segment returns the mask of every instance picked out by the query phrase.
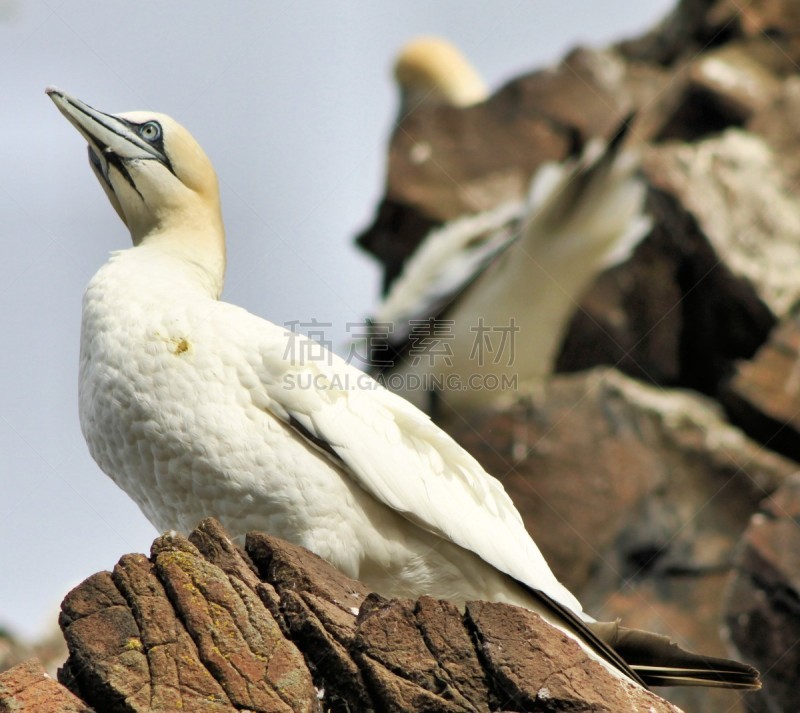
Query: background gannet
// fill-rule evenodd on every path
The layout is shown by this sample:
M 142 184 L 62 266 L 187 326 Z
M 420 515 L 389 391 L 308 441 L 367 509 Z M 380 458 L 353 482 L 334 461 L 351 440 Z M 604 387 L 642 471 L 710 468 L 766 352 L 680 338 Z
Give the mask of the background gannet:
M 215 172 L 201 148 L 185 129 L 165 115 L 146 112 L 107 115 L 54 88 L 46 90 L 62 113 L 88 141 L 91 167 L 131 234 L 134 247 L 116 252 L 91 280 L 84 295 L 80 367 L 80 419 L 87 444 L 98 465 L 133 498 L 157 528 L 187 531 L 208 515 L 217 516 L 234 536 L 261 529 L 306 547 L 386 596 L 432 595 L 462 603 L 470 598 L 503 601 L 528 607 L 576 640 L 595 660 L 625 680 L 653 683 L 687 683 L 752 688 L 759 686 L 756 670 L 740 663 L 682 652 L 664 637 L 594 622 L 552 573 L 503 488 L 475 460 L 416 408 L 310 340 L 219 300 L 225 268 L 225 241 Z
M 370 321 L 379 326 L 372 341 L 373 359 L 389 365 L 380 370 L 382 382 L 425 410 L 466 410 L 512 396 L 528 382 L 550 373 L 569 320 L 584 292 L 602 270 L 627 258 L 651 227 L 644 210 L 645 184 L 638 174 L 638 158 L 634 151 L 624 148 L 627 131 L 626 122 L 608 143 L 593 138 L 577 159 L 543 165 L 533 177 L 527 202 L 505 204 L 481 214 L 459 218 L 430 233 L 409 259 Z M 388 324 L 391 331 L 378 339 Z
M 477 72 L 459 50 L 446 40 L 436 37 L 418 37 L 405 45 L 398 54 L 394 67 L 394 75 L 401 94 L 401 115 L 422 104 L 446 104 L 462 107 L 481 102 L 489 95 L 486 86 Z

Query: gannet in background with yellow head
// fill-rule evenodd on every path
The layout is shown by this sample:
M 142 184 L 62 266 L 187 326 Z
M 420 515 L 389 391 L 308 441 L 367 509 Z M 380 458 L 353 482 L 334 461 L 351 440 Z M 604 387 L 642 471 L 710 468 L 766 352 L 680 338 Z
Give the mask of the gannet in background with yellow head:
M 636 151 L 625 149 L 626 123 L 609 142 L 592 138 L 579 158 L 542 166 L 533 178 L 526 202 L 509 203 L 480 214 L 457 219 L 428 235 L 409 259 L 370 321 L 389 332 L 373 340 L 373 361 L 385 363 L 380 380 L 424 410 L 465 411 L 516 397 L 517 391 L 551 372 L 569 320 L 588 286 L 602 270 L 626 259 L 650 230 L 650 221 L 644 210 L 646 187 L 639 175 Z
M 394 75 L 401 93 L 401 113 L 405 113 L 422 104 L 446 104 L 461 107 L 483 102 L 489 94 L 482 79 L 457 48 L 445 40 L 435 37 L 419 37 L 406 44 L 399 53 L 394 66 Z
M 503 488 L 466 452 L 411 405 L 331 353 L 321 360 L 308 358 L 308 340 L 218 299 L 223 284 L 225 245 L 215 173 L 205 153 L 185 129 L 166 116 L 143 111 L 110 116 L 52 87 L 47 93 L 88 142 L 91 166 L 130 232 L 135 247 L 115 252 L 89 283 L 84 297 L 80 365 L 80 423 L 89 448 L 98 465 L 133 498 L 157 529 L 188 532 L 204 517 L 217 516 L 233 536 L 241 539 L 248 530 L 262 530 L 306 547 L 385 596 L 415 597 L 423 593 L 460 602 L 476 599 L 510 602 L 530 608 L 577 641 L 597 661 L 625 681 L 659 683 L 678 678 L 715 685 L 756 686 L 757 672 L 739 663 L 681 654 L 662 637 L 595 624 L 552 573 Z M 623 657 L 630 638 L 639 658 L 628 665 L 589 628 L 597 626 L 599 635 L 620 638 Z

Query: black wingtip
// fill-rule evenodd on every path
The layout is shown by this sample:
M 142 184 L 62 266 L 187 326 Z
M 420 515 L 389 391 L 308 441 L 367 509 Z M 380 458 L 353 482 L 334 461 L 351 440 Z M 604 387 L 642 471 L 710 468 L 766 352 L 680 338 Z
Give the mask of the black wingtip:
M 649 686 L 704 686 L 748 690 L 758 690 L 761 686 L 759 672 L 748 664 L 724 658 L 701 655 L 681 648 L 667 637 L 649 632 L 615 625 L 614 642 L 609 642 L 628 664 Z

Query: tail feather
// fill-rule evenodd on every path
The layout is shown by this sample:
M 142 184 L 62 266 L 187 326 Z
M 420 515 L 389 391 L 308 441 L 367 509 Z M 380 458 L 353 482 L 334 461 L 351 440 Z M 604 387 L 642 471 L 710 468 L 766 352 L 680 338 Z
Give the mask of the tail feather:
M 758 690 L 761 686 L 758 671 L 750 665 L 727 659 L 702 655 L 681 648 L 667 637 L 650 632 L 623 627 L 616 623 L 597 623 L 589 624 L 594 633 L 614 649 L 648 686 L 699 686 L 718 687 L 745 690 Z

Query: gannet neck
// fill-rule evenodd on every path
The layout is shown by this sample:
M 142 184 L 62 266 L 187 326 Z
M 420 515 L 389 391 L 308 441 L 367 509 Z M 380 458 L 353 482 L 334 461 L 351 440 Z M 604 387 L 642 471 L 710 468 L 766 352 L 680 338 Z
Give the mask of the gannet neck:
M 406 44 L 399 53 L 394 66 L 394 75 L 400 89 L 404 109 L 412 109 L 420 103 L 436 103 L 464 107 L 484 101 L 488 95 L 486 85 L 476 71 L 458 49 L 448 42 L 438 37 L 419 37 Z
M 130 250 L 154 260 L 171 263 L 194 285 L 210 297 L 218 299 L 224 286 L 225 260 L 224 233 L 215 230 L 183 229 L 174 228 L 150 233 L 136 246 Z
M 113 252 L 109 261 L 94 277 L 87 294 L 98 288 L 106 300 L 111 292 L 117 294 L 123 302 L 132 300 L 142 303 L 152 304 L 196 303 L 200 300 L 209 299 L 217 300 L 222 290 L 222 270 L 197 257 L 187 253 L 183 244 L 178 240 L 168 239 L 164 240 L 145 241 L 137 246 Z

